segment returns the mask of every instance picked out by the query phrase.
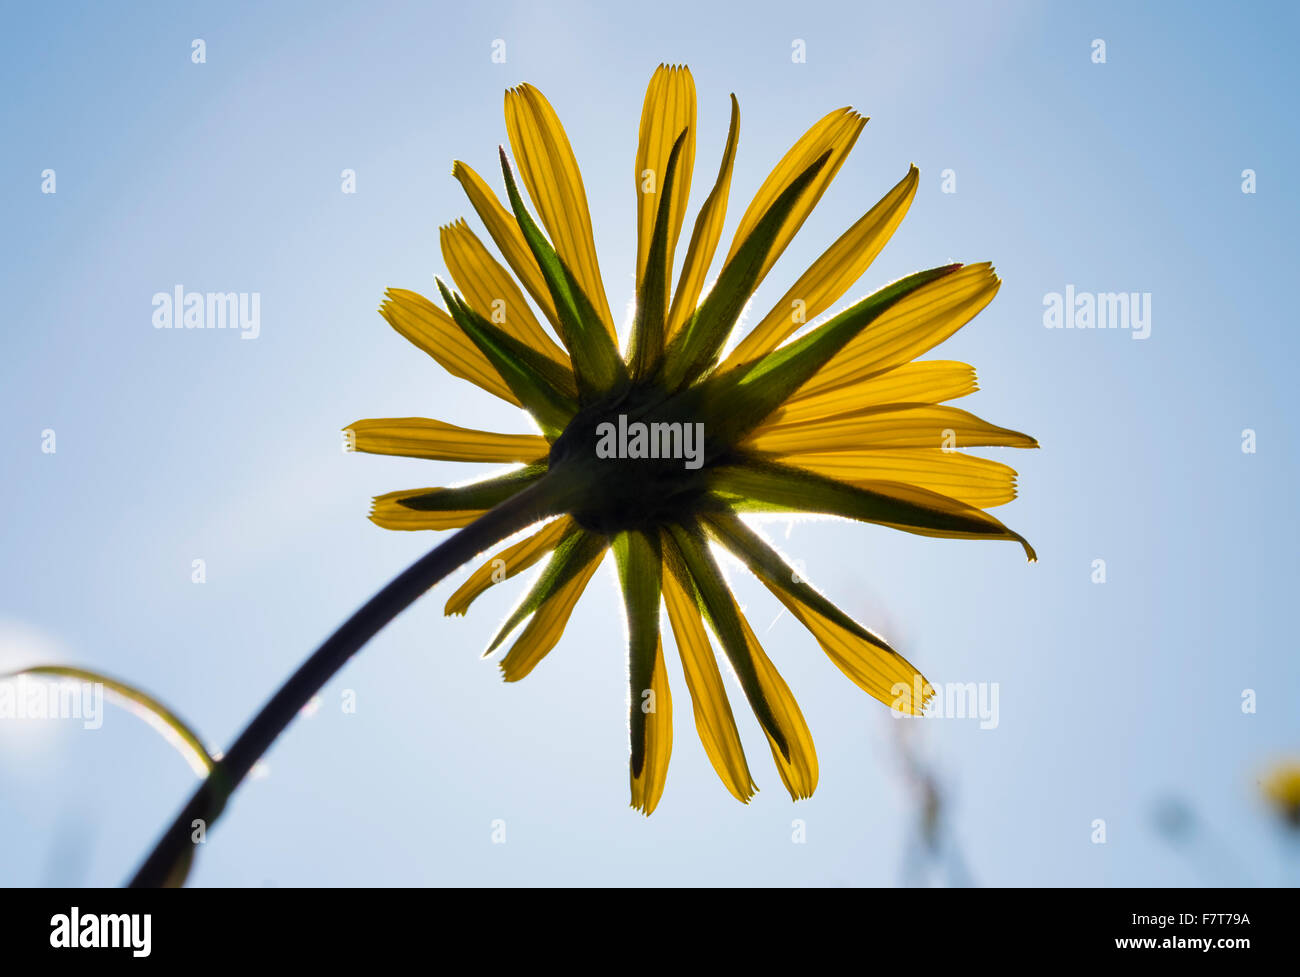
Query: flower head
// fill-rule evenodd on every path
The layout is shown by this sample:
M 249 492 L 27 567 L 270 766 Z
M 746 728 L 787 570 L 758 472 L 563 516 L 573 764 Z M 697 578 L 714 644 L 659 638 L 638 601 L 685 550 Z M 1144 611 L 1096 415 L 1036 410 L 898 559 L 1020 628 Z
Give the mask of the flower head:
M 585 192 L 568 139 L 550 103 L 530 84 L 506 92 L 505 117 L 514 160 L 537 217 L 526 206 L 503 148 L 505 202 L 464 162 L 452 168 L 505 264 L 460 220 L 441 229 L 442 252 L 456 290 L 437 282 L 446 311 L 415 292 L 391 288 L 380 311 L 394 328 L 452 373 L 526 410 L 538 433 L 492 434 L 423 418 L 364 419 L 350 426 L 356 450 L 444 460 L 517 464 L 508 473 L 459 487 L 402 490 L 375 498 L 371 519 L 384 528 L 410 530 L 470 529 L 475 553 L 531 525 L 533 530 L 489 559 L 448 599 L 446 613 L 463 613 L 487 588 L 546 559 L 543 571 L 491 643 L 491 651 L 523 625 L 500 664 L 507 682 L 525 677 L 557 643 L 573 608 L 607 551 L 614 552 L 627 613 L 632 805 L 649 814 L 662 795 L 672 741 L 672 707 L 660 631 L 660 608 L 666 607 L 702 744 L 728 791 L 745 803 L 755 789 L 711 642 L 711 630 L 768 740 L 779 774 L 793 799 L 811 796 L 819 775 L 813 741 L 798 705 L 738 606 L 713 555 L 713 543 L 734 553 L 809 631 L 833 662 L 866 693 L 904 713 L 922 712 L 930 686 L 907 660 L 813 589 L 740 515 L 744 513 L 818 513 L 871 522 L 928 536 L 999 539 L 1028 543 L 985 511 L 1015 496 L 1015 471 L 1003 464 L 955 450 L 973 446 L 1035 447 L 1034 439 L 942 403 L 976 390 L 974 369 L 961 362 L 916 359 L 973 318 L 995 295 L 1000 281 L 989 264 L 945 265 L 899 280 L 810 328 L 853 285 L 899 225 L 917 189 L 915 167 L 824 253 L 732 350 L 726 346 L 746 304 L 838 172 L 867 120 L 848 108 L 830 112 L 784 155 L 744 213 L 711 288 L 704 289 L 721 239 L 738 139 L 739 111 L 734 95 L 721 165 L 695 220 L 672 288 L 696 151 L 695 90 L 687 69 L 660 66 L 645 95 L 635 166 L 638 233 L 635 320 L 621 349 L 601 277 Z
M 1264 797 L 1274 809 L 1287 823 L 1290 827 L 1300 829 L 1300 762 L 1288 761 L 1276 764 L 1268 773 L 1261 785 Z

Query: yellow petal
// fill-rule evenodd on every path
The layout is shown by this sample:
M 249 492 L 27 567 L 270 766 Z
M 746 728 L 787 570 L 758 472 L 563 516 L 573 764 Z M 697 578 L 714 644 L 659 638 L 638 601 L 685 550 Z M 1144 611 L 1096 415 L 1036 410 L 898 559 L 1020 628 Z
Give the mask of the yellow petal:
M 680 134 L 686 129 L 687 135 L 678 158 L 670 207 L 666 262 L 670 278 L 676 245 L 684 219 L 689 195 L 695 151 L 696 97 L 694 81 L 686 67 L 660 65 L 649 83 L 644 100 L 635 165 L 638 223 L 638 245 L 636 283 L 639 291 L 644 275 L 660 199 L 660 191 L 673 145 Z
M 663 574 L 663 595 L 692 703 L 697 734 L 714 769 L 729 791 L 743 803 L 747 803 L 755 791 L 718 665 L 697 605 L 685 592 L 666 563 Z
M 538 90 L 528 83 L 505 92 L 505 116 L 509 140 L 524 183 L 556 252 L 572 273 L 611 336 L 617 339 L 598 263 L 587 199 L 578 166 L 568 139 L 554 110 Z
M 789 754 L 788 760 L 782 753 L 773 737 L 765 732 L 781 778 L 794 801 L 811 797 L 818 783 L 818 765 L 813 741 L 801 711 L 788 686 L 764 652 L 743 614 L 737 605 L 736 612 L 742 627 L 764 699 L 769 705 L 778 728 L 784 736 Z
M 369 519 L 382 528 L 396 530 L 439 530 L 463 528 L 487 510 L 428 511 L 412 509 L 400 504 L 402 500 L 438 491 L 437 488 L 419 488 L 388 493 L 374 498 Z
M 911 505 L 927 508 L 937 512 L 950 512 L 981 523 L 985 528 L 979 531 L 946 530 L 923 528 L 910 524 L 896 523 L 879 519 L 867 520 L 876 524 L 927 537 L 962 539 L 986 539 L 993 538 L 1014 539 L 1022 545 L 1030 563 L 1037 562 L 1036 552 L 1024 538 L 1010 530 L 995 517 L 980 509 L 956 499 L 913 485 L 897 482 L 864 480 L 856 484 L 861 488 L 903 501 Z
M 497 325 L 504 331 L 560 365 L 567 371 L 572 371 L 569 357 L 539 325 L 514 279 L 491 255 L 463 220 L 440 228 L 440 238 L 444 260 L 458 288 L 471 307 L 487 320 Z
M 777 425 L 761 429 L 746 443 L 756 450 L 777 454 L 800 452 L 852 452 L 873 448 L 935 448 L 953 450 L 974 446 L 1038 447 L 1036 440 L 1025 434 L 991 424 L 964 410 L 943 405 L 884 405 L 838 416 L 827 420 Z
M 883 481 L 909 483 L 980 508 L 989 508 L 1012 501 L 1016 496 L 1016 470 L 999 462 L 958 452 L 946 452 L 939 448 L 897 448 L 825 453 L 797 452 L 778 456 L 780 462 L 854 485 Z
M 903 219 L 915 194 L 919 172 L 913 165 L 906 176 L 874 207 L 838 239 L 798 280 L 767 315 L 738 345 L 723 364 L 721 370 L 761 357 L 775 348 L 790 335 L 828 309 L 852 287 L 883 248 Z
M 437 420 L 417 417 L 358 420 L 344 430 L 353 434 L 353 449 L 362 452 L 449 461 L 505 463 L 514 462 L 535 462 L 547 456 L 550 446 L 544 437 L 532 434 L 503 434 L 462 428 Z
M 1001 283 L 988 262 L 967 266 L 919 289 L 898 302 L 854 338 L 795 394 L 800 397 L 854 383 L 909 362 L 948 338 L 969 321 L 991 301 Z
M 558 329 L 559 323 L 552 298 L 540 269 L 512 213 L 502 205 L 487 183 L 467 164 L 457 161 L 453 164 L 453 175 L 461 184 L 473 207 L 509 266 L 547 319 Z
M 900 653 L 867 641 L 811 608 L 783 598 L 790 612 L 807 628 L 830 659 L 857 686 L 873 698 L 908 716 L 919 716 L 935 691 L 926 677 Z
M 830 113 L 808 130 L 790 149 L 760 188 L 738 225 L 727 261 L 735 254 L 771 206 L 796 178 L 828 151 L 828 160 L 800 196 L 775 238 L 755 283 L 755 288 L 783 251 L 822 196 L 850 151 L 867 120 L 851 109 L 845 108 Z
M 602 550 L 558 590 L 535 612 L 500 664 L 506 682 L 515 682 L 525 677 L 558 642 L 577 601 L 601 562 L 606 551 Z
M 665 340 L 670 340 L 694 311 L 719 242 L 725 221 L 729 190 L 738 140 L 739 112 L 734 94 L 731 98 L 731 118 L 728 137 L 718 175 L 714 186 L 698 214 L 670 307 L 665 335 Z
M 882 640 L 877 644 L 862 638 L 781 590 L 769 587 L 771 591 L 816 639 L 832 662 L 855 684 L 874 698 L 899 712 L 910 715 L 919 715 L 934 691 L 927 679 L 901 655 L 894 651 Z
M 978 385 L 974 368 L 962 362 L 934 360 L 906 363 L 887 372 L 850 384 L 821 391 L 806 392 L 807 386 L 802 388 L 763 424 L 759 430 L 773 426 L 823 420 L 867 407 L 889 404 L 920 404 L 939 403 L 976 392 Z
M 576 525 L 567 515 L 550 522 L 526 538 L 501 551 L 474 571 L 466 581 L 448 599 L 444 611 L 446 615 L 465 614 L 473 601 L 495 583 L 504 581 L 531 567 L 554 548 Z
M 653 812 L 660 800 L 664 789 L 672 747 L 672 715 L 671 694 L 667 678 L 661 639 L 657 646 L 651 684 L 655 706 L 654 711 L 646 713 L 644 761 L 640 775 L 631 775 L 631 805 L 648 816 Z
M 398 333 L 435 359 L 447 372 L 466 380 L 517 406 L 519 402 L 500 375 L 474 343 L 460 328 L 451 317 L 423 296 L 409 290 L 389 288 L 379 311 Z
M 929 683 L 910 663 L 873 632 L 863 628 L 867 636 L 856 633 L 822 612 L 815 603 L 806 600 L 785 585 L 778 572 L 776 578 L 769 573 L 754 573 L 768 589 L 814 636 L 834 663 L 864 691 L 901 712 L 912 714 L 919 711 Z M 795 575 L 795 580 L 811 590 L 811 584 Z M 795 574 L 795 569 L 787 564 L 785 572 Z

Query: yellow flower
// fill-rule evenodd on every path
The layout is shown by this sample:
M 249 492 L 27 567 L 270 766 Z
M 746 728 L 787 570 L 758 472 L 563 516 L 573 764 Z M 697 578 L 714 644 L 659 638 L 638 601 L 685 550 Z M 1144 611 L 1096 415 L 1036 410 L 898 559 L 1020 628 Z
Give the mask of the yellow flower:
M 1264 797 L 1292 827 L 1300 828 L 1300 763 L 1292 762 L 1282 762 L 1273 767 L 1261 784 Z
M 1000 282 L 989 264 L 947 265 L 901 279 L 813 328 L 806 328 L 851 288 L 899 225 L 917 189 L 915 167 L 822 255 L 729 353 L 723 351 L 746 303 L 826 190 L 867 121 L 849 108 L 832 111 L 806 132 L 779 162 L 744 213 L 712 287 L 704 289 L 722 233 L 737 145 L 739 112 L 734 96 L 721 166 L 693 224 L 674 290 L 671 284 L 697 148 L 694 82 L 686 68 L 660 66 L 646 92 L 634 169 L 637 205 L 636 312 L 622 351 L 600 274 L 585 191 L 571 147 L 551 104 L 530 84 L 506 92 L 505 117 L 514 159 L 541 226 L 526 209 L 503 148 L 504 205 L 481 176 L 460 161 L 452 168 L 509 271 L 462 220 L 441 228 L 442 253 L 456 292 L 437 282 L 447 311 L 412 291 L 390 289 L 380 311 L 394 328 L 450 372 L 526 410 L 540 433 L 492 434 L 419 417 L 364 420 L 349 426 L 356 450 L 429 459 L 518 464 L 510 473 L 454 488 L 417 488 L 376 497 L 371 519 L 385 529 L 462 531 L 466 538 L 442 558 L 461 562 L 531 526 L 533 531 L 491 557 L 447 600 L 446 613 L 462 613 L 490 586 L 549 558 L 539 578 L 493 640 L 490 651 L 523 625 L 500 665 L 507 682 L 524 678 L 556 644 L 576 603 L 608 549 L 615 553 L 629 624 L 631 804 L 649 815 L 662 795 L 672 742 L 672 707 L 660 632 L 660 606 L 666 606 L 702 745 L 729 792 L 746 803 L 755 790 L 705 622 L 721 647 L 768 740 L 780 776 L 793 799 L 811 796 L 819 776 L 813 741 L 796 701 L 755 637 L 716 564 L 710 542 L 737 556 L 809 631 L 838 668 L 869 695 L 905 713 L 920 713 L 931 691 L 921 674 L 881 638 L 852 620 L 807 583 L 739 516 L 745 512 L 820 513 L 868 521 L 928 536 L 1005 539 L 1028 543 L 985 511 L 1015 497 L 1015 470 L 953 449 L 975 446 L 1035 447 L 1035 440 L 943 403 L 977 389 L 973 367 L 949 360 L 915 360 L 973 318 L 996 294 Z

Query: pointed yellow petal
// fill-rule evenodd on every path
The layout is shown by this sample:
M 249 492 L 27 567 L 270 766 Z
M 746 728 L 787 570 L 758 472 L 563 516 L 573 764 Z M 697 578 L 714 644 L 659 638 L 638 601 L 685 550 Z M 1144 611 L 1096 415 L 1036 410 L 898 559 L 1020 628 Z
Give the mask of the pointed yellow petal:
M 655 705 L 654 710 L 646 714 L 645 743 L 645 756 L 640 775 L 631 775 L 631 805 L 648 816 L 655 810 L 664 790 L 672 746 L 672 716 L 671 693 L 667 678 L 661 639 L 657 648 L 651 683 Z
M 440 239 L 444 260 L 457 286 L 471 307 L 486 319 L 571 372 L 570 358 L 538 324 L 521 291 L 510 274 L 495 260 L 465 222 L 461 220 L 440 229 Z
M 793 800 L 805 799 L 812 796 L 818 781 L 818 765 L 812 737 L 797 703 L 784 680 L 766 655 L 744 616 L 737 605 L 736 609 L 764 696 L 785 739 L 789 750 L 789 759 L 783 756 L 775 740 L 768 734 L 769 744 L 780 775 Z
M 504 434 L 467 429 L 432 419 L 415 417 L 358 420 L 344 430 L 353 434 L 353 449 L 362 452 L 449 461 L 505 463 L 538 461 L 548 455 L 550 446 L 544 437 L 532 434 Z
M 919 715 L 933 692 L 928 680 L 913 665 L 883 642 L 875 644 L 855 634 L 793 597 L 775 588 L 769 588 L 814 637 L 834 664 L 852 681 L 875 699 L 904 714 Z
M 757 431 L 747 443 L 756 450 L 776 454 L 823 452 L 854 452 L 872 448 L 930 448 L 954 450 L 974 446 L 1038 447 L 1036 440 L 1028 435 L 994 425 L 960 408 L 938 405 L 885 405 L 869 408 L 821 421 L 777 425 Z
M 663 577 L 663 595 L 692 703 L 697 734 L 714 769 L 729 791 L 743 803 L 747 803 L 755 791 L 718 665 L 697 605 L 686 593 L 665 561 Z
M 675 140 L 684 129 L 688 135 L 679 154 L 669 214 L 670 226 L 666 259 L 668 271 L 664 281 L 670 280 L 676 245 L 685 216 L 695 155 L 696 97 L 694 82 L 689 70 L 684 67 L 661 65 L 652 76 L 644 100 L 635 165 L 638 224 L 638 245 L 636 282 L 639 293 L 654 229 L 662 182 Z
M 962 362 L 934 360 L 907 363 L 885 373 L 843 386 L 806 394 L 806 386 L 795 393 L 760 429 L 781 425 L 823 420 L 869 407 L 890 404 L 920 404 L 939 403 L 976 392 L 978 385 L 974 368 Z
M 468 164 L 458 161 L 453 164 L 453 175 L 461 184 L 473 207 L 509 266 L 547 319 L 558 329 L 559 323 L 553 300 L 537 262 L 526 242 L 513 214 L 502 205 L 487 183 Z
M 606 551 L 601 550 L 594 558 L 535 612 L 500 664 L 505 681 L 514 682 L 523 679 L 558 642 L 576 603 L 601 562 Z
M 466 581 L 449 598 L 443 611 L 446 615 L 465 614 L 473 601 L 495 583 L 502 582 L 529 568 L 558 545 L 559 541 L 573 529 L 576 523 L 569 517 L 563 516 L 552 521 L 533 534 L 501 551 L 474 571 Z
M 852 340 L 796 393 L 794 397 L 802 397 L 858 382 L 911 361 L 945 340 L 977 315 L 996 295 L 1000 282 L 989 263 L 984 262 L 967 266 L 919 289 L 894 305 Z
M 901 482 L 918 486 L 980 508 L 989 508 L 1011 502 L 1016 496 L 1016 470 L 999 462 L 958 452 L 947 452 L 939 448 L 896 448 L 824 453 L 798 452 L 781 455 L 777 461 L 851 484 L 860 485 L 878 481 Z
M 776 236 L 759 274 L 755 288 L 775 262 L 816 205 L 846 158 L 867 120 L 851 109 L 845 108 L 830 113 L 808 130 L 790 149 L 760 188 L 738 225 L 727 261 L 735 254 L 770 207 L 798 176 L 829 151 L 829 159 L 801 195 Z
M 420 488 L 391 492 L 374 498 L 369 519 L 380 527 L 393 530 L 439 530 L 463 528 L 487 510 L 469 510 L 425 511 L 408 508 L 400 504 L 402 500 L 416 497 L 438 490 L 434 488 Z
M 745 547 L 735 548 L 738 538 L 725 529 L 725 520 L 710 521 L 715 538 L 744 561 L 755 575 L 816 638 L 832 661 L 862 689 L 886 704 L 908 714 L 920 707 L 928 684 L 916 669 L 875 633 L 865 628 L 854 628 L 847 617 L 836 617 L 833 603 L 823 598 L 820 602 L 814 598 L 822 596 L 770 545 L 754 532 L 760 545 L 766 545 L 778 562 L 753 561 L 745 556 Z
M 739 113 L 737 100 L 732 94 L 729 133 L 719 171 L 713 188 L 699 212 L 694 225 L 691 239 L 672 300 L 664 340 L 670 340 L 694 311 L 719 242 L 725 221 L 728 197 L 738 139 Z
M 570 144 L 556 113 L 539 91 L 528 83 L 505 92 L 505 116 L 509 139 L 520 173 L 534 205 L 558 255 L 568 267 L 612 337 L 617 339 L 599 267 L 587 200 L 579 169 Z
M 1011 531 L 993 515 L 959 500 L 918 486 L 899 482 L 863 480 L 855 484 L 860 488 L 919 507 L 942 513 L 951 513 L 982 524 L 985 528 L 967 531 L 925 528 L 909 523 L 890 522 L 884 519 L 869 519 L 872 523 L 918 535 L 936 538 L 969 539 L 1006 538 L 1020 542 L 1030 563 L 1037 562 L 1036 552 L 1024 538 Z M 763 511 L 761 507 L 751 507 L 749 511 Z
M 423 296 L 404 289 L 389 288 L 379 311 L 397 332 L 436 360 L 447 372 L 466 380 L 517 406 L 519 402 L 500 375 L 474 343 L 460 328 L 451 317 Z
M 719 370 L 724 370 L 762 356 L 774 349 L 790 335 L 828 309 L 852 287 L 883 248 L 903 219 L 915 194 L 920 171 L 913 165 L 906 176 L 874 207 L 847 231 L 805 272 L 761 322 L 738 344 Z

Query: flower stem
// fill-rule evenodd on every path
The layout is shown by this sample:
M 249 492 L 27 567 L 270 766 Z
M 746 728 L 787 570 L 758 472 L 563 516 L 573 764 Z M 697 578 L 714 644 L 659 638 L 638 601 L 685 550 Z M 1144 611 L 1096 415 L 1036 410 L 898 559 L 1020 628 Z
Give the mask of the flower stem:
M 356 652 L 386 625 L 424 593 L 477 554 L 535 522 L 563 511 L 565 495 L 564 484 L 553 476 L 545 476 L 458 531 L 396 577 L 339 627 L 295 672 L 256 715 L 178 815 L 129 883 L 132 888 L 182 885 L 193 857 L 195 832 L 201 827 L 204 835 L 219 815 L 230 795 L 298 713 Z

